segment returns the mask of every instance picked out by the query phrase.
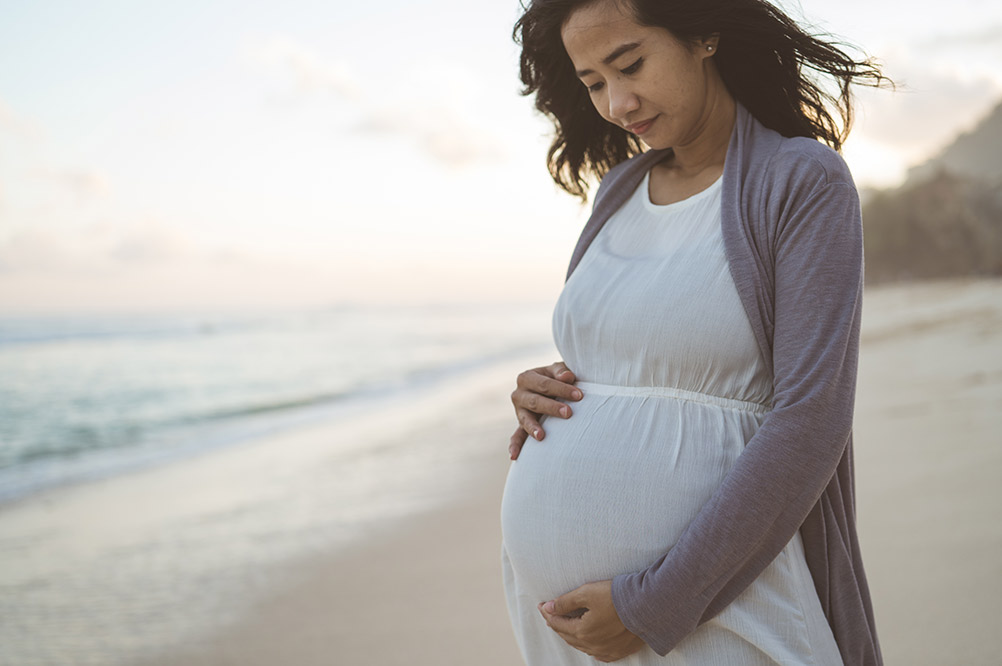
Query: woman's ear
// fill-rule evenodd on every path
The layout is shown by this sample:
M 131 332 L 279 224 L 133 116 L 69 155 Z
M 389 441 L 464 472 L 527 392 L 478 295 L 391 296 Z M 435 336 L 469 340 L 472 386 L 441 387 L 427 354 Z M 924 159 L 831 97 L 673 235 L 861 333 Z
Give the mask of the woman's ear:
M 700 45 L 699 49 L 708 56 L 716 53 L 719 43 L 719 33 L 714 33 L 701 39 L 699 43 Z

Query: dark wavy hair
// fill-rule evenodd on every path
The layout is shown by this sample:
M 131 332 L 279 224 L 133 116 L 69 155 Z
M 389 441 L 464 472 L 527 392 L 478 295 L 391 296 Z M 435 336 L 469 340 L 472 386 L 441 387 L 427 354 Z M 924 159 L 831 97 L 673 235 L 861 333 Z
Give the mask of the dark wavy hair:
M 761 123 L 787 137 L 801 136 L 819 139 L 839 151 L 852 125 L 851 83 L 878 86 L 890 82 L 872 59 L 856 60 L 845 53 L 837 42 L 828 42 L 804 31 L 792 18 L 764 0 L 618 0 L 627 6 L 638 24 L 665 28 L 682 42 L 691 43 L 717 33 L 720 38 L 714 60 L 727 90 Z M 590 175 L 599 179 L 612 167 L 644 149 L 636 136 L 606 121 L 597 113 L 563 46 L 560 29 L 572 11 L 599 0 L 531 0 L 513 29 L 513 39 L 521 45 L 520 68 L 523 95 L 535 94 L 535 107 L 554 122 L 555 135 L 547 156 L 549 172 L 556 183 L 567 192 L 585 199 Z

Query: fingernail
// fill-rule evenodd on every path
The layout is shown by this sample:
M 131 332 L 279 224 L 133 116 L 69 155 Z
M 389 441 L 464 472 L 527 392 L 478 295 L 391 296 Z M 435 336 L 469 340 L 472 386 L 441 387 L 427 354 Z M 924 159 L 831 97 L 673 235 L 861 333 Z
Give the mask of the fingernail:
M 554 613 L 555 609 L 555 605 L 553 601 L 548 601 L 543 604 L 543 609 L 548 613 Z
M 539 429 L 534 429 L 533 432 L 533 436 L 537 441 L 541 441 L 542 439 L 542 431 Z
M 565 407 L 561 407 L 559 411 L 561 416 L 564 418 L 569 418 L 571 414 L 570 415 L 570 411 L 568 407 L 564 406 Z
M 583 394 L 578 390 L 574 390 L 572 393 L 572 397 L 579 400 L 583 397 Z

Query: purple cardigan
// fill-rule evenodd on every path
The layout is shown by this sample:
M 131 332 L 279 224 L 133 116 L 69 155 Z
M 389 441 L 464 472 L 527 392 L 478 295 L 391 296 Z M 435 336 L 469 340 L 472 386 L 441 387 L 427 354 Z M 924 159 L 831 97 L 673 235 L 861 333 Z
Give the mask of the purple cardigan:
M 660 654 L 665 655 L 698 626 L 725 609 L 771 562 L 800 529 L 808 566 L 843 660 L 847 666 L 880 665 L 882 661 L 856 533 L 851 432 L 855 392 L 863 279 L 862 230 L 858 195 L 846 165 L 837 153 L 812 138 L 786 138 L 762 125 L 739 104 L 723 172 L 721 215 L 725 254 L 741 300 L 774 381 L 773 407 L 723 482 L 675 544 L 664 556 L 642 571 L 616 576 L 612 588 L 613 602 L 624 624 Z M 614 167 L 602 180 L 592 212 L 571 258 L 569 276 L 606 220 L 626 201 L 648 170 L 669 152 L 648 151 Z

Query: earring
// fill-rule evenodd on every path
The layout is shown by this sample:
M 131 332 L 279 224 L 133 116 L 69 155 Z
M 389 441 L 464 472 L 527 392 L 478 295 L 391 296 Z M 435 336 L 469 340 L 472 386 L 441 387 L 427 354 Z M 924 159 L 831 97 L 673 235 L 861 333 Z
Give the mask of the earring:
M 707 51 L 710 52 L 713 50 L 713 46 L 711 45 L 707 45 L 706 48 Z

